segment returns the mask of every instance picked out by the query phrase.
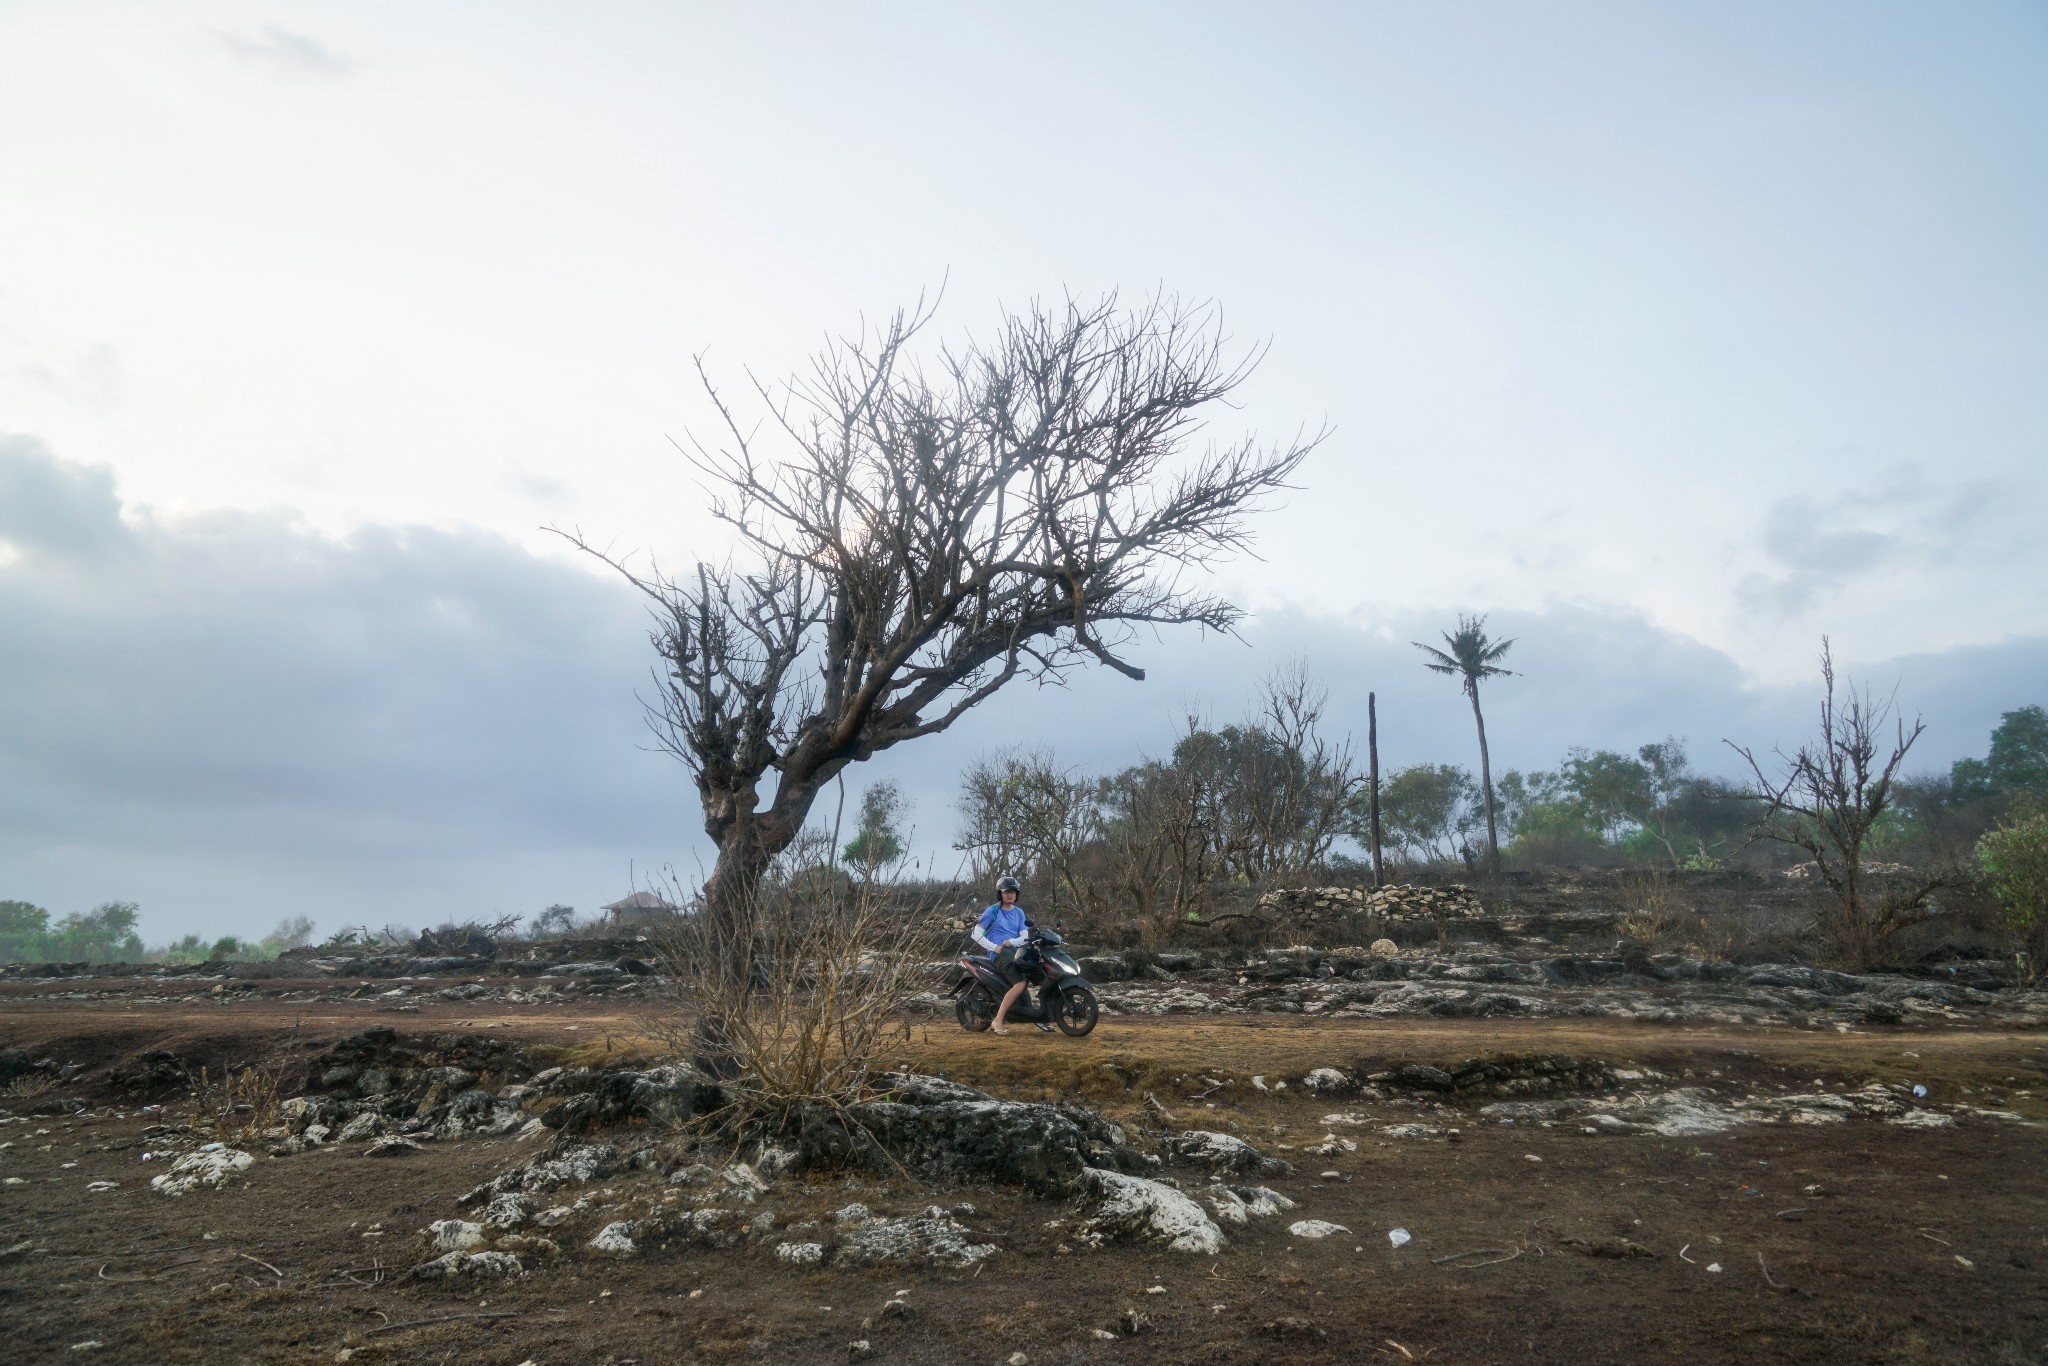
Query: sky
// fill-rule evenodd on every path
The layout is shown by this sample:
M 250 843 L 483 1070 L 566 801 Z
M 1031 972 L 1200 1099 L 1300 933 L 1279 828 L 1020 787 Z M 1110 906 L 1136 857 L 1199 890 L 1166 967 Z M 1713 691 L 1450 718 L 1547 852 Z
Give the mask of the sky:
M 2028 4 L 1285 6 L 118 4 L 0 3 L 0 759 L 0 891 L 68 913 L 111 898 L 140 902 L 145 934 L 257 932 L 301 912 L 327 928 L 611 901 L 665 862 L 689 875 L 705 857 L 687 774 L 646 747 L 635 699 L 651 657 L 632 595 L 543 530 L 557 525 L 674 565 L 728 550 L 674 441 L 713 433 L 696 360 L 728 394 L 799 369 L 827 338 L 943 290 L 935 336 L 970 337 L 1034 298 L 1165 292 L 1216 303 L 1237 346 L 1266 356 L 1213 433 L 1331 431 L 1216 584 L 1252 612 L 1241 642 L 1183 633 L 1144 643 L 1145 684 L 1110 676 L 1004 696 L 948 734 L 867 766 L 911 788 L 921 848 L 944 860 L 953 772 L 1000 740 L 1035 736 L 1075 764 L 1110 768 L 1166 746 L 1178 714 L 1238 715 L 1264 672 L 1299 657 L 1331 686 L 1333 721 L 1363 731 L 1363 692 L 1379 692 L 1387 762 L 1472 761 L 1468 709 L 1410 646 L 1476 611 L 1519 644 L 1488 715 L 1498 766 L 1547 767 L 1572 743 L 1624 748 L 1680 734 L 1703 767 L 1730 772 L 1725 745 L 1795 744 L 1810 720 L 1820 637 L 1861 677 L 1928 718 L 1921 767 L 1980 752 L 2001 711 L 2048 700 L 2048 252 L 2048 11 Z

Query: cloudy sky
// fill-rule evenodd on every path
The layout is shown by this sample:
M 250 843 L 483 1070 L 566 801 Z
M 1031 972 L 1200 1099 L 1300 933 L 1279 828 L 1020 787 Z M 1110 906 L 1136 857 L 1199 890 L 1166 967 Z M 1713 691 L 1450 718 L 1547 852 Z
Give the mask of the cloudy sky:
M 633 694 L 648 664 L 639 608 L 539 530 L 558 523 L 675 563 L 724 549 L 668 439 L 708 428 L 692 356 L 727 382 L 791 372 L 823 339 L 945 284 L 939 332 L 964 336 L 1031 296 L 1163 289 L 1218 302 L 1236 339 L 1271 352 L 1217 432 L 1334 429 L 1223 585 L 1256 613 L 1243 643 L 1174 636 L 1145 645 L 1148 682 L 1087 678 L 1066 692 L 1018 692 L 920 752 L 875 765 L 913 788 L 921 844 L 946 843 L 950 771 L 999 739 L 1034 734 L 1079 764 L 1115 765 L 1162 746 L 1182 709 L 1234 714 L 1262 672 L 1299 655 L 1330 683 L 1339 724 L 1361 726 L 1365 690 L 1380 691 L 1388 761 L 1469 757 L 1469 712 L 1407 645 L 1475 610 L 1520 641 L 1491 723 L 1502 764 L 1547 766 L 1571 743 L 1629 746 L 1678 733 L 1710 767 L 1722 737 L 1769 747 L 1806 724 L 1818 639 L 1928 722 L 1924 767 L 1978 751 L 2001 710 L 2048 699 L 2048 252 L 2048 11 L 2025 4 L 1294 6 L 108 4 L 15 2 L 0 12 L 0 891 L 67 912 L 113 897 L 142 902 L 147 934 L 249 932 L 301 911 L 329 926 L 610 901 L 650 867 L 702 858 L 686 775 L 643 748 Z

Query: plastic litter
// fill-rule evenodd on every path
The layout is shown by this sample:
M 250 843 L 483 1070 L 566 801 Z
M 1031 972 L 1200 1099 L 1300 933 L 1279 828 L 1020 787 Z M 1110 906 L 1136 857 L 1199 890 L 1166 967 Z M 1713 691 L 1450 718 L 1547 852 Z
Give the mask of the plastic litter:
M 213 1142 L 201 1146 L 199 1152 L 211 1152 L 224 1150 L 225 1146 L 222 1142 Z
M 1720 1263 L 1716 1262 L 1710 1264 L 1705 1268 L 1708 1273 L 1720 1273 L 1723 1269 Z
M 1915 1084 L 1912 1088 L 1912 1093 L 1915 1098 L 1925 1098 L 1928 1094 L 1928 1088 L 1923 1084 Z
M 1398 1249 L 1412 1240 L 1411 1234 L 1403 1228 L 1395 1228 L 1389 1232 L 1388 1236 L 1392 1247 Z

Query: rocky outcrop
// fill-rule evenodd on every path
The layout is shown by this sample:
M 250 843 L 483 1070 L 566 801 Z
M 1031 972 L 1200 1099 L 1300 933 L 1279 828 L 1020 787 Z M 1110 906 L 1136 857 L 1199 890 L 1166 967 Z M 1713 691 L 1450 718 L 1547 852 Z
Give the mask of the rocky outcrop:
M 625 1154 L 611 1144 L 588 1144 L 570 1147 L 553 1157 L 540 1157 L 512 1168 L 463 1195 L 457 1203 L 467 1205 L 509 1194 L 542 1194 L 567 1185 L 583 1184 L 607 1178 L 622 1171 L 655 1165 L 651 1148 Z
M 624 1071 L 591 1076 L 591 1089 L 571 1095 L 544 1110 L 540 1117 L 542 1125 L 574 1134 L 597 1124 L 614 1124 L 641 1117 L 664 1127 L 682 1124 L 696 1114 L 719 1108 L 729 1102 L 729 1093 L 716 1084 L 705 1081 L 685 1064 L 671 1064 L 640 1071 Z
M 1089 1166 L 1134 1172 L 1148 1170 L 1156 1163 L 1131 1145 L 1122 1130 L 1091 1110 L 1073 1106 L 1005 1101 L 962 1086 L 926 1077 L 898 1074 L 883 1098 L 832 1110 L 817 1109 L 806 1119 L 798 1139 L 799 1164 L 806 1167 L 864 1166 L 883 1170 L 894 1165 L 931 1179 L 976 1179 L 1023 1187 L 1043 1196 L 1066 1196 L 1081 1190 Z
M 1626 953 L 1615 957 L 1555 955 L 1527 960 L 1490 952 L 1375 954 L 1368 949 L 1298 947 L 1250 956 L 1233 972 L 1210 970 L 1172 981 L 1104 982 L 1096 991 L 1105 1015 L 1281 1013 L 1356 1018 L 1603 1017 L 1669 1023 L 1850 1025 L 1972 1021 L 2030 1026 L 2048 1025 L 2048 992 L 2009 989 L 1990 979 L 1897 974 L 1854 975 L 1801 965 L 1715 963 L 1673 954 Z

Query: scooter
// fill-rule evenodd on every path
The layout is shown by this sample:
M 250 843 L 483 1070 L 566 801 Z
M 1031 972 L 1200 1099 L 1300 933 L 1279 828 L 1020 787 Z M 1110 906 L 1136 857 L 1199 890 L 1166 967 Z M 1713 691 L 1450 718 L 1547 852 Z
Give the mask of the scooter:
M 1005 1019 L 1055 1026 L 1070 1037 L 1084 1037 L 1095 1028 L 1100 1014 L 1096 995 L 1056 929 L 1042 929 L 1026 921 L 1027 942 L 1018 953 L 1016 963 L 1027 987 L 1010 1009 Z M 956 999 L 956 1018 L 962 1028 L 971 1032 L 988 1031 L 1009 985 L 986 957 L 968 951 L 958 959 L 958 973 L 948 994 Z

